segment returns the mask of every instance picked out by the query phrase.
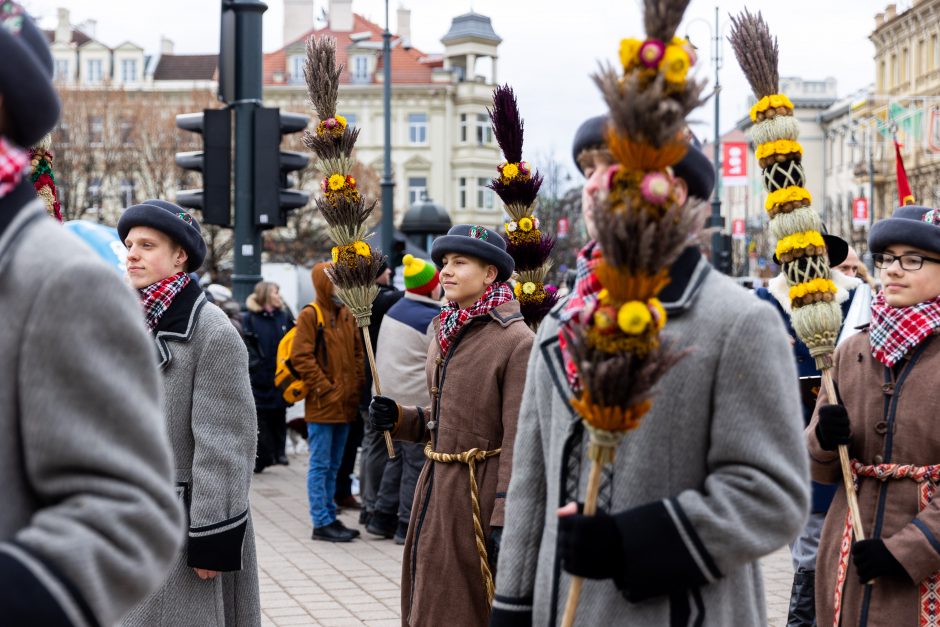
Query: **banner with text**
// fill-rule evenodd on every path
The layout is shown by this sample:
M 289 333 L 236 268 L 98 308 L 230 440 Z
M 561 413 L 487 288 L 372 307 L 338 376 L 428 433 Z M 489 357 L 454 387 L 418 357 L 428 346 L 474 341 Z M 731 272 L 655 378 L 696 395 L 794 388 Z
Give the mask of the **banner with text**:
M 722 144 L 722 184 L 727 187 L 742 186 L 746 185 L 747 181 L 747 143 L 743 142 L 726 142 Z

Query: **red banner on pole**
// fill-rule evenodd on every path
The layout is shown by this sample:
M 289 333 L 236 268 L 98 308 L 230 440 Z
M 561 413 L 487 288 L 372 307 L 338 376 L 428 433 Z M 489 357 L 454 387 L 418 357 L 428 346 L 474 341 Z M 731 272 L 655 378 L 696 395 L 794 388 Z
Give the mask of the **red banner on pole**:
M 863 197 L 853 199 L 853 226 L 865 226 L 869 224 L 869 212 L 868 199 Z
M 722 177 L 724 186 L 741 186 L 746 185 L 747 173 L 747 143 L 743 142 L 726 142 L 722 144 Z
M 737 240 L 741 240 L 746 239 L 746 227 L 745 220 L 742 218 L 738 219 L 734 219 L 732 222 L 732 238 Z

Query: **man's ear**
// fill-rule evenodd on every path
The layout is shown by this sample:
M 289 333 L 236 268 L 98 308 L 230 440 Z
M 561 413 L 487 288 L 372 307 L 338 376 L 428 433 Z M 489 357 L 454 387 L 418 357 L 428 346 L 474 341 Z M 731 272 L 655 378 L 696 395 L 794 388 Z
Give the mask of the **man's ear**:
M 498 269 L 495 265 L 489 264 L 487 267 L 484 282 L 488 286 L 495 282 L 498 275 Z
M 187 264 L 188 260 L 188 254 L 184 248 L 180 246 L 177 251 L 176 256 L 177 265 L 179 265 L 185 268 Z

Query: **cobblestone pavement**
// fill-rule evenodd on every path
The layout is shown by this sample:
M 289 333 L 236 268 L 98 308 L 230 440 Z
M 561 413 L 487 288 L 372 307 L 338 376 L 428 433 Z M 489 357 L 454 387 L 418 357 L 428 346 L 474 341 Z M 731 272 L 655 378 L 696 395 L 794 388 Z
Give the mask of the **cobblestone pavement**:
M 399 588 L 402 548 L 391 541 L 376 539 L 363 532 L 363 538 L 346 544 L 336 544 L 310 540 L 311 530 L 306 493 L 306 455 L 290 455 L 291 466 L 269 468 L 254 477 L 252 492 L 253 519 L 258 550 L 263 626 L 297 625 L 398 627 L 400 623 Z M 769 624 L 774 627 L 784 627 L 792 575 L 789 554 L 784 548 L 763 560 Z M 358 511 L 348 510 L 339 516 L 348 527 L 357 528 Z

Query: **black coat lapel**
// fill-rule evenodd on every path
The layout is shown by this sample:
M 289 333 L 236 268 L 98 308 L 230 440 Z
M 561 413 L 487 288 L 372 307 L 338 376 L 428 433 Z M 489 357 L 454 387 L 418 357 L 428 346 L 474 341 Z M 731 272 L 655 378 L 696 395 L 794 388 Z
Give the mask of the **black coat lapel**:
M 208 302 L 201 288 L 194 281 L 190 281 L 174 299 L 170 306 L 158 322 L 157 327 L 153 330 L 158 356 L 160 370 L 165 369 L 172 360 L 172 353 L 169 348 L 168 342 L 187 342 L 192 338 L 201 309 Z

